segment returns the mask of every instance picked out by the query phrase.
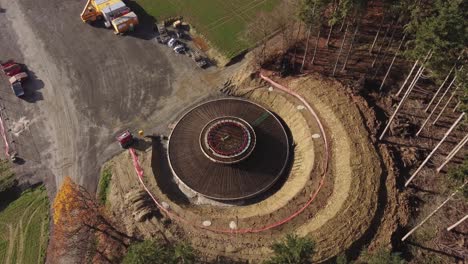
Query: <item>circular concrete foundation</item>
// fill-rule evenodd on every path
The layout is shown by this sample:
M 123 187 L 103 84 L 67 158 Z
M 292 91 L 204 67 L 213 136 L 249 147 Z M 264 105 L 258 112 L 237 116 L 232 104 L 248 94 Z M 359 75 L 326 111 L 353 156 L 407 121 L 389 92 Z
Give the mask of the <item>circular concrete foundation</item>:
M 289 140 L 285 129 L 282 123 L 274 114 L 263 107 L 246 100 L 227 98 L 203 103 L 188 111 L 176 124 L 169 138 L 168 151 L 168 158 L 170 167 L 175 177 L 187 187 L 196 193 L 211 199 L 227 201 L 232 201 L 250 198 L 267 190 L 280 178 L 288 162 L 289 150 Z

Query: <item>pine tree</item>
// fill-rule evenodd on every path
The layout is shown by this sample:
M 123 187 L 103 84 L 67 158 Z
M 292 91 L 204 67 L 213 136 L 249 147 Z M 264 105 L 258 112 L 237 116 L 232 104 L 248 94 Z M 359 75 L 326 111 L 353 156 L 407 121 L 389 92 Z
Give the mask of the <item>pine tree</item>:
M 264 263 L 267 264 L 304 264 L 311 263 L 311 258 L 313 254 L 315 245 L 313 241 L 306 237 L 299 237 L 295 235 L 288 234 L 284 240 L 280 242 L 274 244 L 270 247 L 274 252 L 274 256 Z

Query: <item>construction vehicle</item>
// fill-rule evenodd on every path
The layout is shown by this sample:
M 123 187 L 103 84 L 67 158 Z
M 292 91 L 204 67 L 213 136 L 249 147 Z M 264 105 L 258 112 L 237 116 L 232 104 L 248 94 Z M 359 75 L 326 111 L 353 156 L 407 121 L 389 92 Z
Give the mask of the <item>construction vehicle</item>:
M 22 85 L 23 81 L 27 79 L 28 75 L 24 69 L 23 65 L 19 64 L 12 60 L 0 64 L 0 67 L 7 77 L 9 77 L 10 86 L 12 90 L 17 97 L 20 97 L 24 95 L 24 90 Z
M 131 11 L 129 7 L 127 7 L 123 1 L 119 0 L 88 0 L 86 5 L 81 14 L 82 21 L 88 23 L 92 23 L 99 20 L 104 19 L 104 24 L 107 28 L 114 27 L 114 34 L 122 34 L 128 31 L 133 31 L 134 27 L 139 23 L 138 18 L 135 13 Z

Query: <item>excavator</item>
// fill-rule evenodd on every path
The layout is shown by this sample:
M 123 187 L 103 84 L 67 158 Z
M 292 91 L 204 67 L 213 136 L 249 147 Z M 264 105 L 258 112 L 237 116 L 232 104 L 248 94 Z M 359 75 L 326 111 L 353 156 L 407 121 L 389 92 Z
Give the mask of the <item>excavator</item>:
M 130 8 L 126 6 L 124 2 L 120 0 L 88 0 L 86 5 L 83 10 L 81 14 L 81 18 L 83 22 L 88 23 L 92 23 L 99 20 L 104 19 L 104 25 L 108 28 L 113 27 L 115 34 L 122 34 L 128 31 L 133 31 L 134 27 L 139 23 L 138 18 L 134 12 L 132 12 Z

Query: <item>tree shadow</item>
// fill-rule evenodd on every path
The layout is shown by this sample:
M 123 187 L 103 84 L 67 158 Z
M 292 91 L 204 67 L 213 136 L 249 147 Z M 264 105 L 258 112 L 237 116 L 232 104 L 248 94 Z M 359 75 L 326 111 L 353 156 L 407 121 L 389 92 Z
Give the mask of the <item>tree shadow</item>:
M 135 1 L 128 1 L 126 4 L 132 11 L 136 13 L 138 17 L 139 23 L 135 28 L 134 31 L 126 33 L 125 35 L 128 36 L 146 40 L 150 40 L 155 38 L 157 34 L 154 29 L 154 25 L 156 20 L 153 16 L 147 13 L 145 9 L 144 9 Z
M 152 142 L 150 141 L 139 138 L 134 138 L 134 141 L 131 146 L 133 148 L 140 151 L 145 151 L 149 149 L 152 145 Z
M 407 241 L 407 244 L 430 252 L 443 255 L 449 257 L 457 259 L 460 259 L 460 257 L 456 255 L 452 254 L 436 249 L 425 246 L 422 245 L 415 242 L 409 241 Z

